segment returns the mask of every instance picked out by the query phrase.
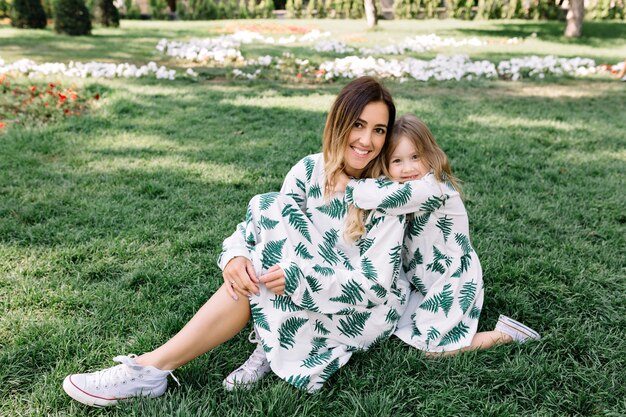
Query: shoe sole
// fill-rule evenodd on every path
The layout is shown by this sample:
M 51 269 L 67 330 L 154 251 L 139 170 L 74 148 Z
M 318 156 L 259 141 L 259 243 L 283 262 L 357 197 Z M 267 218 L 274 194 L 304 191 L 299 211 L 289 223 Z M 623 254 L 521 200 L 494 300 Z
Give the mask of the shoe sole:
M 68 375 L 63 382 L 63 388 L 67 395 L 79 402 L 88 406 L 100 408 L 117 404 L 118 399 L 109 399 L 101 397 L 94 396 L 84 391 L 78 387 L 73 383 L 71 379 L 72 375 Z
M 501 315 L 498 321 L 500 323 L 527 337 L 526 341 L 527 340 L 540 340 L 541 338 L 540 334 L 534 330 L 527 326 L 517 321 L 506 316 Z

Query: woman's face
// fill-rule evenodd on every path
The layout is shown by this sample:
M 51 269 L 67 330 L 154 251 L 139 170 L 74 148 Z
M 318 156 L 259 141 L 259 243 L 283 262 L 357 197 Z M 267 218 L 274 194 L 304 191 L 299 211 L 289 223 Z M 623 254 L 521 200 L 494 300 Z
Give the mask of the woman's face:
M 350 176 L 358 178 L 368 165 L 371 162 L 379 155 L 385 142 L 386 134 L 388 128 L 389 114 L 387 106 L 383 101 L 369 103 L 365 106 L 361 114 L 350 131 L 344 154 L 345 173 Z

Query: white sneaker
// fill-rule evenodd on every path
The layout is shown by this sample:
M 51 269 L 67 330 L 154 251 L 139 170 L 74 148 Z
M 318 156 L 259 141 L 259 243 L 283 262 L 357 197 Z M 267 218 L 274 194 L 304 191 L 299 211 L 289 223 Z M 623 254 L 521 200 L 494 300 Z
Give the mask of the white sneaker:
M 496 325 L 495 330 L 499 331 L 512 337 L 513 341 L 523 343 L 532 340 L 540 340 L 541 337 L 539 333 L 523 324 L 504 315 L 500 315 Z
M 113 360 L 122 364 L 96 372 L 81 374 L 74 374 L 67 376 L 63 382 L 63 388 L 66 393 L 75 400 L 89 406 L 100 407 L 113 405 L 122 400 L 137 396 L 144 396 L 152 398 L 160 396 L 167 390 L 167 376 L 171 375 L 178 382 L 171 371 L 164 371 L 152 366 L 143 366 L 136 363 L 136 354 L 127 356 L 116 356 Z
M 224 379 L 222 384 L 225 389 L 229 391 L 242 388 L 249 389 L 257 382 L 270 372 L 271 369 L 264 350 L 259 340 L 253 336 L 257 332 L 252 332 L 249 338 L 250 342 L 257 343 L 257 347 L 246 362 L 232 372 Z

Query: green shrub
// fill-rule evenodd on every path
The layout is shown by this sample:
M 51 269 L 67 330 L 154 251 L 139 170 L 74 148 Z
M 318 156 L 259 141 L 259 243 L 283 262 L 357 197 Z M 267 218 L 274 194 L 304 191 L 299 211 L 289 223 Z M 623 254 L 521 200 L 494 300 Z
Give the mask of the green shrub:
M 96 6 L 94 13 L 95 19 L 97 22 L 106 27 L 119 27 L 119 21 L 120 19 L 119 12 L 113 3 L 113 0 L 98 0 Z
M 56 17 L 55 22 L 55 32 L 74 36 L 90 35 L 92 26 L 91 23 L 90 14 L 83 0 L 58 0 L 57 3 L 55 13 Z
M 11 25 L 18 28 L 25 28 L 42 29 L 46 27 L 47 23 L 47 17 L 40 1 L 41 0 L 14 0 L 11 15 Z

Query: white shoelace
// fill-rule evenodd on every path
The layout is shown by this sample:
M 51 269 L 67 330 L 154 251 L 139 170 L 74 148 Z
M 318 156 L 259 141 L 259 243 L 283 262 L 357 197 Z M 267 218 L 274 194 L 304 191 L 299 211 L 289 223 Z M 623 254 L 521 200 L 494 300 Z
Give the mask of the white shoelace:
M 249 374 L 256 373 L 258 368 L 265 364 L 267 360 L 265 352 L 260 342 L 256 337 L 256 333 L 254 330 L 248 335 L 248 340 L 252 343 L 256 343 L 257 347 L 256 348 L 246 362 L 240 366 L 238 370 L 244 371 Z
M 95 372 L 93 375 L 93 383 L 96 388 L 105 387 L 105 388 L 111 385 L 116 386 L 120 383 L 124 384 L 128 381 L 133 381 L 137 378 L 143 378 L 143 375 L 136 376 L 131 374 L 132 367 L 138 365 L 134 360 L 137 355 L 132 354 L 128 355 L 122 355 L 114 357 L 113 360 L 122 364 L 110 368 Z M 167 372 L 180 387 L 180 383 L 174 375 L 172 371 L 164 371 Z

